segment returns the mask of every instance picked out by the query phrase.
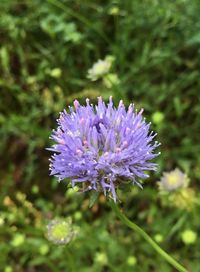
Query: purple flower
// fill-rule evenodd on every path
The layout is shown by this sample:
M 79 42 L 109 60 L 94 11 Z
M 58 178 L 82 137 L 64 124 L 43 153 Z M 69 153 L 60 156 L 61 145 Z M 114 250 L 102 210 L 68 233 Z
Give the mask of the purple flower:
M 153 153 L 155 148 L 159 146 L 158 142 L 151 143 L 156 134 L 149 132 L 150 123 L 148 125 L 142 117 L 143 109 L 139 113 L 135 112 L 132 103 L 129 107 L 127 112 L 122 101 L 119 102 L 118 108 L 113 107 L 112 96 L 107 106 L 103 101 L 101 97 L 98 97 L 98 106 L 94 106 L 89 103 L 89 99 L 86 99 L 86 106 L 81 106 L 77 100 L 74 101 L 74 107 L 69 107 L 69 113 L 65 110 L 61 112 L 58 120 L 58 129 L 54 130 L 51 137 L 56 143 L 49 150 L 55 152 L 51 159 L 50 167 L 51 175 L 57 176 L 60 181 L 66 178 L 71 178 L 72 187 L 79 184 L 84 191 L 89 190 L 103 191 L 105 195 L 110 192 L 115 202 L 116 200 L 116 188 L 121 184 L 132 183 L 142 187 L 138 179 L 142 179 L 149 176 L 143 171 L 150 170 L 156 170 L 156 164 L 148 162 L 160 154 Z

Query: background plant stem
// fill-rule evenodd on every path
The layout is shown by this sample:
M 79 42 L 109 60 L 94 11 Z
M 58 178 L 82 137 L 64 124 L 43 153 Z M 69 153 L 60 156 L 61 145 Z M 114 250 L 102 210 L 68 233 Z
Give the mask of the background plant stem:
M 174 259 L 157 244 L 144 230 L 137 225 L 131 221 L 122 213 L 117 205 L 117 204 L 112 201 L 110 201 L 110 204 L 113 210 L 123 223 L 135 231 L 145 239 L 157 252 L 159 254 L 169 263 L 179 271 L 182 272 L 187 272 L 189 271 L 185 268 Z

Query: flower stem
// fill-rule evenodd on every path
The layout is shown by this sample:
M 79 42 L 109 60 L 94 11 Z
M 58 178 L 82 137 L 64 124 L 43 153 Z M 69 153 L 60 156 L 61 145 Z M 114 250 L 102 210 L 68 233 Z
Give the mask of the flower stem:
M 117 205 L 117 204 L 112 201 L 110 201 L 110 204 L 112 208 L 116 214 L 120 219 L 122 222 L 135 231 L 145 239 L 164 259 L 180 272 L 187 272 L 189 271 L 185 268 L 174 259 L 159 246 L 144 230 L 137 225 L 131 221 L 122 213 Z

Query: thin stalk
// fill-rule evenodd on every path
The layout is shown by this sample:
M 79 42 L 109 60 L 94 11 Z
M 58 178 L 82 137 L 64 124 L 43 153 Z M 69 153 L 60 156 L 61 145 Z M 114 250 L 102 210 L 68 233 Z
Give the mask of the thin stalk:
M 131 221 L 122 213 L 117 205 L 112 201 L 110 201 L 110 204 L 113 210 L 123 223 L 135 231 L 145 239 L 154 249 L 157 253 L 161 256 L 169 263 L 180 272 L 187 272 L 189 271 L 185 268 L 174 259 L 157 244 L 144 230 L 137 225 Z

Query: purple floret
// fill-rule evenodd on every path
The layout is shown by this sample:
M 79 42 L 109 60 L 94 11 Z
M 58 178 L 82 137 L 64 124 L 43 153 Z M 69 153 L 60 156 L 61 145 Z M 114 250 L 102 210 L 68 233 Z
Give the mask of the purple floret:
M 69 113 L 65 110 L 61 112 L 58 121 L 58 129 L 54 130 L 51 137 L 56 143 L 49 150 L 55 152 L 51 159 L 50 169 L 52 175 L 56 176 L 60 180 L 67 178 L 71 178 L 72 187 L 79 184 L 83 190 L 94 190 L 106 193 L 110 193 L 116 202 L 116 188 L 121 184 L 125 185 L 128 181 L 141 186 L 138 180 L 149 176 L 143 172 L 147 170 L 156 170 L 156 164 L 149 161 L 160 154 L 153 153 L 154 149 L 160 145 L 156 142 L 151 143 L 156 134 L 149 132 L 150 124 L 146 124 L 142 116 L 143 109 L 139 113 L 135 112 L 132 103 L 129 107 L 127 112 L 121 100 L 117 108 L 113 107 L 112 96 L 107 106 L 103 101 L 101 97 L 98 97 L 98 106 L 94 106 L 89 103 L 89 99 L 86 99 L 86 106 L 81 106 L 77 100 L 74 101 L 74 107 L 69 107 Z

